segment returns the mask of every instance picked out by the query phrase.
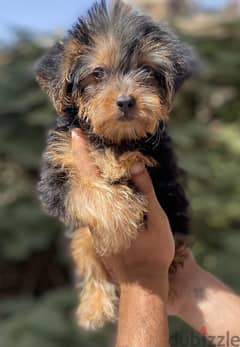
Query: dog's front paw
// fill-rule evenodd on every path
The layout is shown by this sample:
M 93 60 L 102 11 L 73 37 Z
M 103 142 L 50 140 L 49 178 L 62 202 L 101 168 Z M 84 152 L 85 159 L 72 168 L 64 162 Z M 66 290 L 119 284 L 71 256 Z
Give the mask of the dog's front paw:
M 106 188 L 106 192 L 102 192 L 102 204 L 100 213 L 98 215 L 98 221 L 96 227 L 92 229 L 94 243 L 98 254 L 103 255 L 107 255 L 120 252 L 120 250 L 129 248 L 131 244 L 132 240 L 136 239 L 138 232 L 144 221 L 144 217 L 147 211 L 147 204 L 145 199 L 141 194 L 135 193 L 127 186 L 111 186 L 110 188 Z
M 147 211 L 147 204 L 144 196 L 139 193 L 134 192 L 131 188 L 125 185 L 111 185 L 101 181 L 95 181 L 88 184 L 82 184 L 80 188 L 76 187 L 71 193 L 66 200 L 67 209 L 74 218 L 73 224 L 78 227 L 83 226 L 88 226 L 91 232 L 95 248 L 99 255 L 110 255 L 130 246 L 132 240 L 136 238 L 139 229 L 143 223 L 145 215 Z

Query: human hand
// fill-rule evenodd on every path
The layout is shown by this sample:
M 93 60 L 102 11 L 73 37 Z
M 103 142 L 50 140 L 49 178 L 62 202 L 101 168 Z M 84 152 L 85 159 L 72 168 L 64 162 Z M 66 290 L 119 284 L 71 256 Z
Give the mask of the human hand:
M 104 264 L 115 280 L 119 283 L 127 283 L 138 282 L 150 287 L 160 283 L 163 279 L 168 277 L 168 271 L 174 257 L 175 251 L 174 240 L 167 216 L 159 204 L 154 191 L 153 185 L 145 167 L 139 164 L 131 168 L 132 180 L 135 184 L 141 193 L 143 193 L 148 203 L 148 210 L 147 221 L 144 227 L 139 232 L 138 238 L 134 241 L 129 249 L 124 251 L 117 255 L 114 255 L 104 259 Z
M 139 164 L 133 167 L 131 171 L 133 181 L 137 187 L 146 197 L 148 204 L 148 211 L 147 222 L 144 228 L 140 230 L 138 238 L 134 241 L 129 249 L 124 251 L 119 254 L 104 258 L 102 260 L 108 272 L 114 280 L 120 285 L 127 283 L 137 282 L 152 289 L 159 285 L 161 281 L 168 282 L 168 271 L 174 257 L 175 250 L 173 237 L 167 216 L 159 204 L 154 191 L 153 185 L 145 167 Z M 85 177 L 94 176 L 98 179 L 101 179 L 99 171 L 92 162 L 89 151 L 87 142 L 82 132 L 78 129 L 72 130 L 72 154 L 78 168 L 79 166 L 79 174 Z M 84 161 L 84 167 L 82 164 Z

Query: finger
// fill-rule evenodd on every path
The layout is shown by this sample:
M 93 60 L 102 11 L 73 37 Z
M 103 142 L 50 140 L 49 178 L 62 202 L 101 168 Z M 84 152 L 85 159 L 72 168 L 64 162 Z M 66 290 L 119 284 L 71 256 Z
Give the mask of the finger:
M 82 176 L 87 176 L 85 177 L 94 176 L 98 176 L 99 174 L 97 167 L 94 164 L 91 158 L 91 157 L 87 140 L 86 140 L 85 136 L 80 129 L 76 128 L 74 129 L 73 129 L 71 133 L 72 137 L 72 152 L 75 163 L 77 166 L 79 170 L 79 174 Z
M 157 218 L 161 217 L 165 217 L 165 213 L 161 207 L 156 196 L 152 182 L 150 177 L 144 165 L 140 164 L 137 164 L 131 168 L 132 179 L 135 184 L 140 191 L 144 194 L 148 201 L 148 220 L 149 222 L 153 221 L 153 223 L 155 223 Z
M 148 173 L 144 165 L 142 164 L 135 164 L 131 169 L 132 179 L 135 184 L 140 191 L 148 198 L 153 198 L 154 194 L 155 196 L 153 185 Z
M 158 207 L 158 202 L 155 193 L 153 185 L 150 177 L 144 165 L 142 164 L 135 164 L 131 169 L 132 179 L 139 191 L 143 193 L 146 198 L 147 198 L 149 206 L 149 212 L 154 208 Z

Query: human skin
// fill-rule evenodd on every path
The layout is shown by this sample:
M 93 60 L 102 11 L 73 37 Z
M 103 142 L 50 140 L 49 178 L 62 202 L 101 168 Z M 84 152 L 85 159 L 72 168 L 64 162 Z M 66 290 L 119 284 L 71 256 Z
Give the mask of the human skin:
M 103 263 L 110 274 L 113 280 L 117 282 L 120 288 L 120 296 L 118 330 L 116 344 L 117 347 L 162 347 L 169 346 L 167 307 L 169 284 L 168 272 L 174 257 L 175 248 L 174 241 L 168 219 L 164 211 L 160 206 L 156 197 L 152 183 L 145 167 L 141 165 L 137 165 L 131 169 L 133 182 L 145 196 L 147 200 L 149 213 L 148 213 L 146 226 L 139 232 L 139 236 L 135 242 L 133 242 L 131 248 L 119 254 L 106 258 L 102 258 Z M 76 129 L 72 131 L 72 150 L 76 163 L 79 167 L 80 174 L 86 177 L 93 176 L 99 177 L 99 173 L 97 169 L 90 160 L 89 155 L 88 146 L 80 130 Z
M 219 336 L 230 336 L 230 340 L 221 346 L 235 347 L 240 345 L 240 297 L 215 277 L 200 267 L 196 262 L 190 251 L 185 262 L 183 268 L 179 268 L 173 280 L 172 284 L 176 294 L 176 300 L 168 305 L 168 313 L 177 316 L 183 320 L 193 328 L 204 335 L 216 345 L 220 339 Z
M 145 229 L 140 232 L 138 238 L 128 251 L 102 260 L 112 279 L 118 283 L 121 291 L 117 342 L 117 347 L 123 347 L 168 346 L 168 328 L 166 310 L 168 314 L 177 316 L 196 330 L 204 334 L 212 340 L 211 336 L 215 337 L 213 343 L 217 344 L 217 337 L 229 335 L 228 347 L 240 346 L 240 298 L 221 282 L 197 264 L 190 250 L 183 267 L 179 267 L 171 284 L 176 294 L 173 301 L 168 301 L 168 270 L 174 256 L 174 243 L 168 220 L 157 200 L 149 177 L 143 166 L 137 166 L 132 169 L 132 179 L 148 200 L 149 206 L 148 220 Z M 72 135 L 72 150 L 77 164 L 82 175 L 88 175 L 99 176 L 99 172 L 89 157 L 88 144 L 80 130 L 74 129 Z

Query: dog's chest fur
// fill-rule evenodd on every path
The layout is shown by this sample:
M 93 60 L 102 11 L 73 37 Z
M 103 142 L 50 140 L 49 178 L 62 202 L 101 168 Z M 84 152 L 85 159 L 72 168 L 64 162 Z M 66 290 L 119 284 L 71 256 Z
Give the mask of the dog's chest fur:
M 139 163 L 146 165 L 153 183 L 154 189 L 159 202 L 165 211 L 169 219 L 173 233 L 188 235 L 190 231 L 188 211 L 188 201 L 183 187 L 183 183 L 185 175 L 184 171 L 179 167 L 173 143 L 164 125 L 160 123 L 159 127 L 154 135 L 149 135 L 149 137 L 135 142 L 125 143 L 119 146 L 101 140 L 90 132 L 86 124 L 81 122 L 78 125 L 88 137 L 91 145 L 91 155 L 100 170 L 102 177 L 112 184 L 124 184 L 132 186 L 131 179 L 130 169 L 134 164 Z
M 174 234 L 179 233 L 186 235 L 190 233 L 188 210 L 188 202 L 183 188 L 184 172 L 178 165 L 173 143 L 166 129 L 162 129 L 154 136 L 150 136 L 137 142 L 125 143 L 120 146 L 115 145 L 99 138 L 90 131 L 89 125 L 76 118 L 65 118 L 59 117 L 57 123 L 56 131 L 50 135 L 46 159 L 47 159 L 43 172 L 45 172 L 39 185 L 43 203 L 45 200 L 50 207 L 46 209 L 53 215 L 58 217 L 62 212 L 61 205 L 61 200 L 64 196 L 68 186 L 68 175 L 61 168 L 70 168 L 74 165 L 71 161 L 71 137 L 69 133 L 72 127 L 80 127 L 88 138 L 90 145 L 90 153 L 100 172 L 105 181 L 114 185 L 122 184 L 127 185 L 133 188 L 130 178 L 130 168 L 135 164 L 139 162 L 145 164 L 151 177 L 157 198 L 168 217 Z M 54 167 L 59 167 L 60 172 L 51 179 Z M 49 190 L 51 192 L 54 184 L 54 191 L 49 198 Z M 60 206 L 55 205 L 57 200 Z
M 131 178 L 130 169 L 136 164 L 140 163 L 150 167 L 157 165 L 157 162 L 151 157 L 144 155 L 139 151 L 135 150 L 136 151 L 129 151 L 119 154 L 118 154 L 113 150 L 109 148 L 106 148 L 102 150 L 96 150 L 92 145 L 91 155 L 95 163 L 100 170 L 101 174 L 103 178 L 111 183 L 116 183 L 121 182 L 125 180 L 129 180 Z

